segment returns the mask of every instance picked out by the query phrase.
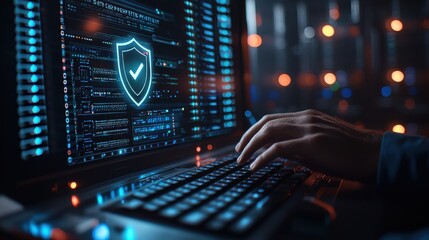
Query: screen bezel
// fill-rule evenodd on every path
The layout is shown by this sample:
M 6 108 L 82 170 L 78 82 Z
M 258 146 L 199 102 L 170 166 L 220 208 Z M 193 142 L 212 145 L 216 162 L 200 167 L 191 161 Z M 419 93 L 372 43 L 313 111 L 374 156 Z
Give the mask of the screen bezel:
M 7 146 L 8 152 L 12 152 L 14 157 L 10 160 L 1 162 L 5 165 L 2 176 L 3 190 L 19 199 L 28 199 L 28 196 L 37 196 L 41 199 L 46 196 L 62 193 L 68 190 L 67 183 L 72 180 L 78 182 L 80 186 L 88 186 L 109 179 L 156 166 L 176 161 L 193 155 L 197 146 L 201 146 L 203 151 L 207 151 L 206 147 L 209 143 L 216 149 L 235 142 L 240 138 L 247 125 L 244 116 L 247 100 L 245 79 L 248 67 L 247 60 L 247 45 L 245 44 L 246 28 L 244 1 L 231 1 L 231 16 L 233 20 L 233 45 L 235 50 L 234 59 L 235 64 L 234 69 L 234 74 L 237 95 L 237 124 L 232 133 L 199 141 L 185 143 L 165 149 L 156 149 L 141 153 L 115 159 L 103 160 L 69 166 L 67 162 L 65 133 L 63 138 L 54 137 L 50 134 L 50 139 L 56 139 L 50 142 L 51 153 L 46 157 L 24 161 L 20 159 L 16 104 L 16 71 L 8 71 L 7 78 L 11 84 L 7 84 L 7 89 L 15 93 L 7 96 L 8 116 L 15 116 L 7 119 L 6 125 L 7 135 L 12 146 Z M 41 11 L 42 19 L 44 68 L 47 87 L 53 89 L 47 97 L 48 119 L 57 119 L 48 122 L 49 133 L 65 132 L 65 121 L 61 81 L 51 81 L 55 76 L 61 76 L 61 61 L 59 25 L 59 1 L 40 0 L 42 7 Z M 10 52 L 9 59 L 14 59 L 15 53 L 15 43 L 11 37 L 5 44 Z M 14 26 L 13 10 L 7 13 L 7 18 L 12 22 L 6 26 Z M 14 61 L 8 61 L 9 69 L 15 69 Z M 14 8 L 11 0 L 9 10 Z M 12 27 L 8 30 L 13 32 L 16 30 Z

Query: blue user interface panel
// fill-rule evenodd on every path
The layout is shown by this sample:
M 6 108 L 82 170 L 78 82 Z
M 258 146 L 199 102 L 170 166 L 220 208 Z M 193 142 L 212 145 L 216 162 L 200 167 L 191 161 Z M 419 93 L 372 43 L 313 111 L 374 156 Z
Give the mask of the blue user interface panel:
M 234 76 L 232 23 L 229 0 L 179 1 L 134 1 L 60 0 L 58 26 L 60 30 L 62 74 L 54 81 L 62 81 L 63 87 L 67 160 L 69 165 L 115 157 L 207 138 L 231 133 L 237 124 L 237 105 L 236 87 Z M 42 97 L 38 108 L 43 109 Z M 36 74 L 41 82 L 40 74 Z

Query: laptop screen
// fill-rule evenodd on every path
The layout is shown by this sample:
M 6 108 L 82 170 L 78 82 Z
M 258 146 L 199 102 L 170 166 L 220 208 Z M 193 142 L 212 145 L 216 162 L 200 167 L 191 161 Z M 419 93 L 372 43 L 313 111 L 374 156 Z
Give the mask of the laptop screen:
M 230 136 L 240 129 L 242 122 L 242 92 L 241 37 L 242 21 L 238 4 L 231 0 L 177 1 L 101 0 L 62 0 L 52 1 L 42 0 L 38 1 L 14 1 L 15 69 L 14 80 L 16 91 L 9 100 L 16 100 L 17 128 L 7 131 L 12 134 L 17 133 L 18 157 L 26 166 L 36 166 L 45 170 L 29 174 L 45 173 L 99 163 L 107 163 L 113 160 L 133 159 L 137 161 L 155 161 L 139 158 L 147 153 L 161 151 L 183 146 L 195 146 L 207 140 Z M 21 165 L 14 159 L 16 166 Z

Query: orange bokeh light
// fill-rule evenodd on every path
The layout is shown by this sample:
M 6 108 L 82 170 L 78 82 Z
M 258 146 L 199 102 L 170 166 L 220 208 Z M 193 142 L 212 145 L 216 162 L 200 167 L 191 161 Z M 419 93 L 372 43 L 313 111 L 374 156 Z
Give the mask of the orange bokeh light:
M 207 150 L 211 151 L 213 149 L 213 145 L 212 144 L 208 144 L 207 146 Z
M 329 25 L 324 25 L 322 28 L 322 32 L 324 36 L 328 37 L 332 37 L 335 33 L 335 30 L 333 26 Z
M 360 28 L 357 26 L 351 26 L 349 29 L 349 34 L 350 32 L 351 36 L 356 37 L 360 35 Z
M 329 14 L 331 19 L 336 20 L 338 20 L 340 16 L 340 13 L 338 8 L 333 8 L 329 10 Z
M 340 113 L 345 113 L 347 112 L 349 108 L 349 104 L 348 101 L 344 100 L 340 100 L 338 105 L 338 109 Z
M 315 86 L 317 82 L 317 78 L 314 74 L 310 73 L 306 72 L 308 73 L 302 73 L 298 75 L 298 83 L 300 87 L 313 87 Z
M 406 130 L 404 126 L 400 124 L 397 124 L 393 126 L 392 131 L 396 133 L 401 133 L 401 134 L 405 133 Z
M 285 74 L 280 74 L 278 78 L 278 84 L 283 87 L 286 87 L 290 85 L 292 80 L 291 81 L 291 77 L 288 74 L 284 73 Z
M 50 239 L 55 240 L 63 240 L 72 239 L 71 237 L 67 235 L 68 234 L 61 229 L 59 228 L 53 228 L 51 234 Z
M 247 41 L 249 46 L 252 47 L 256 48 L 260 46 L 262 43 L 262 39 L 260 35 L 256 34 L 252 34 L 248 36 Z
M 256 21 L 257 27 L 261 27 L 263 22 L 262 17 L 260 13 L 257 13 L 256 16 Z
M 201 152 L 202 148 L 201 150 L 201 147 L 197 146 L 199 147 L 196 147 L 196 152 Z
M 429 29 L 429 19 L 425 19 L 424 21 L 423 19 L 423 26 L 425 29 Z
M 70 182 L 69 185 L 70 189 L 74 190 L 75 189 L 77 188 L 77 183 L 74 181 Z
M 76 208 L 80 203 L 80 202 L 79 198 L 75 195 L 73 195 L 72 194 L 71 199 L 72 206 Z
M 398 32 L 402 30 L 403 28 L 403 24 L 400 20 L 396 19 L 392 20 L 391 20 L 390 24 L 390 28 L 394 31 Z
M 405 76 L 403 72 L 399 70 L 396 70 L 392 72 L 391 75 L 391 79 L 395 82 L 401 82 L 403 81 Z
M 201 158 L 198 154 L 195 158 L 195 161 L 196 167 L 201 167 Z
M 99 31 L 102 25 L 101 24 L 100 20 L 99 20 L 96 18 L 88 18 L 84 26 L 85 31 L 90 32 L 95 32 Z
M 336 82 L 336 78 L 335 74 L 328 72 L 329 73 L 325 73 L 323 76 L 323 80 L 326 84 L 331 85 L 335 83 Z
M 405 104 L 404 104 L 406 108 L 410 110 L 414 109 L 416 104 L 415 105 L 415 100 L 413 99 L 406 99 Z

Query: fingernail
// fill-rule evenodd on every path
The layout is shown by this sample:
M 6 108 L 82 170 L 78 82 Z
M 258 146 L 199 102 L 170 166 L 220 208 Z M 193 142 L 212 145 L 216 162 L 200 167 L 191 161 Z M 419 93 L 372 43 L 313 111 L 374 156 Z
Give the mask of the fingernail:
M 239 148 L 240 150 L 239 145 L 238 143 L 235 147 L 235 151 L 238 152 L 239 152 Z
M 237 159 L 237 163 L 240 164 L 242 160 L 241 154 Z
M 253 170 L 255 165 L 255 162 L 254 162 L 250 165 L 250 169 Z

